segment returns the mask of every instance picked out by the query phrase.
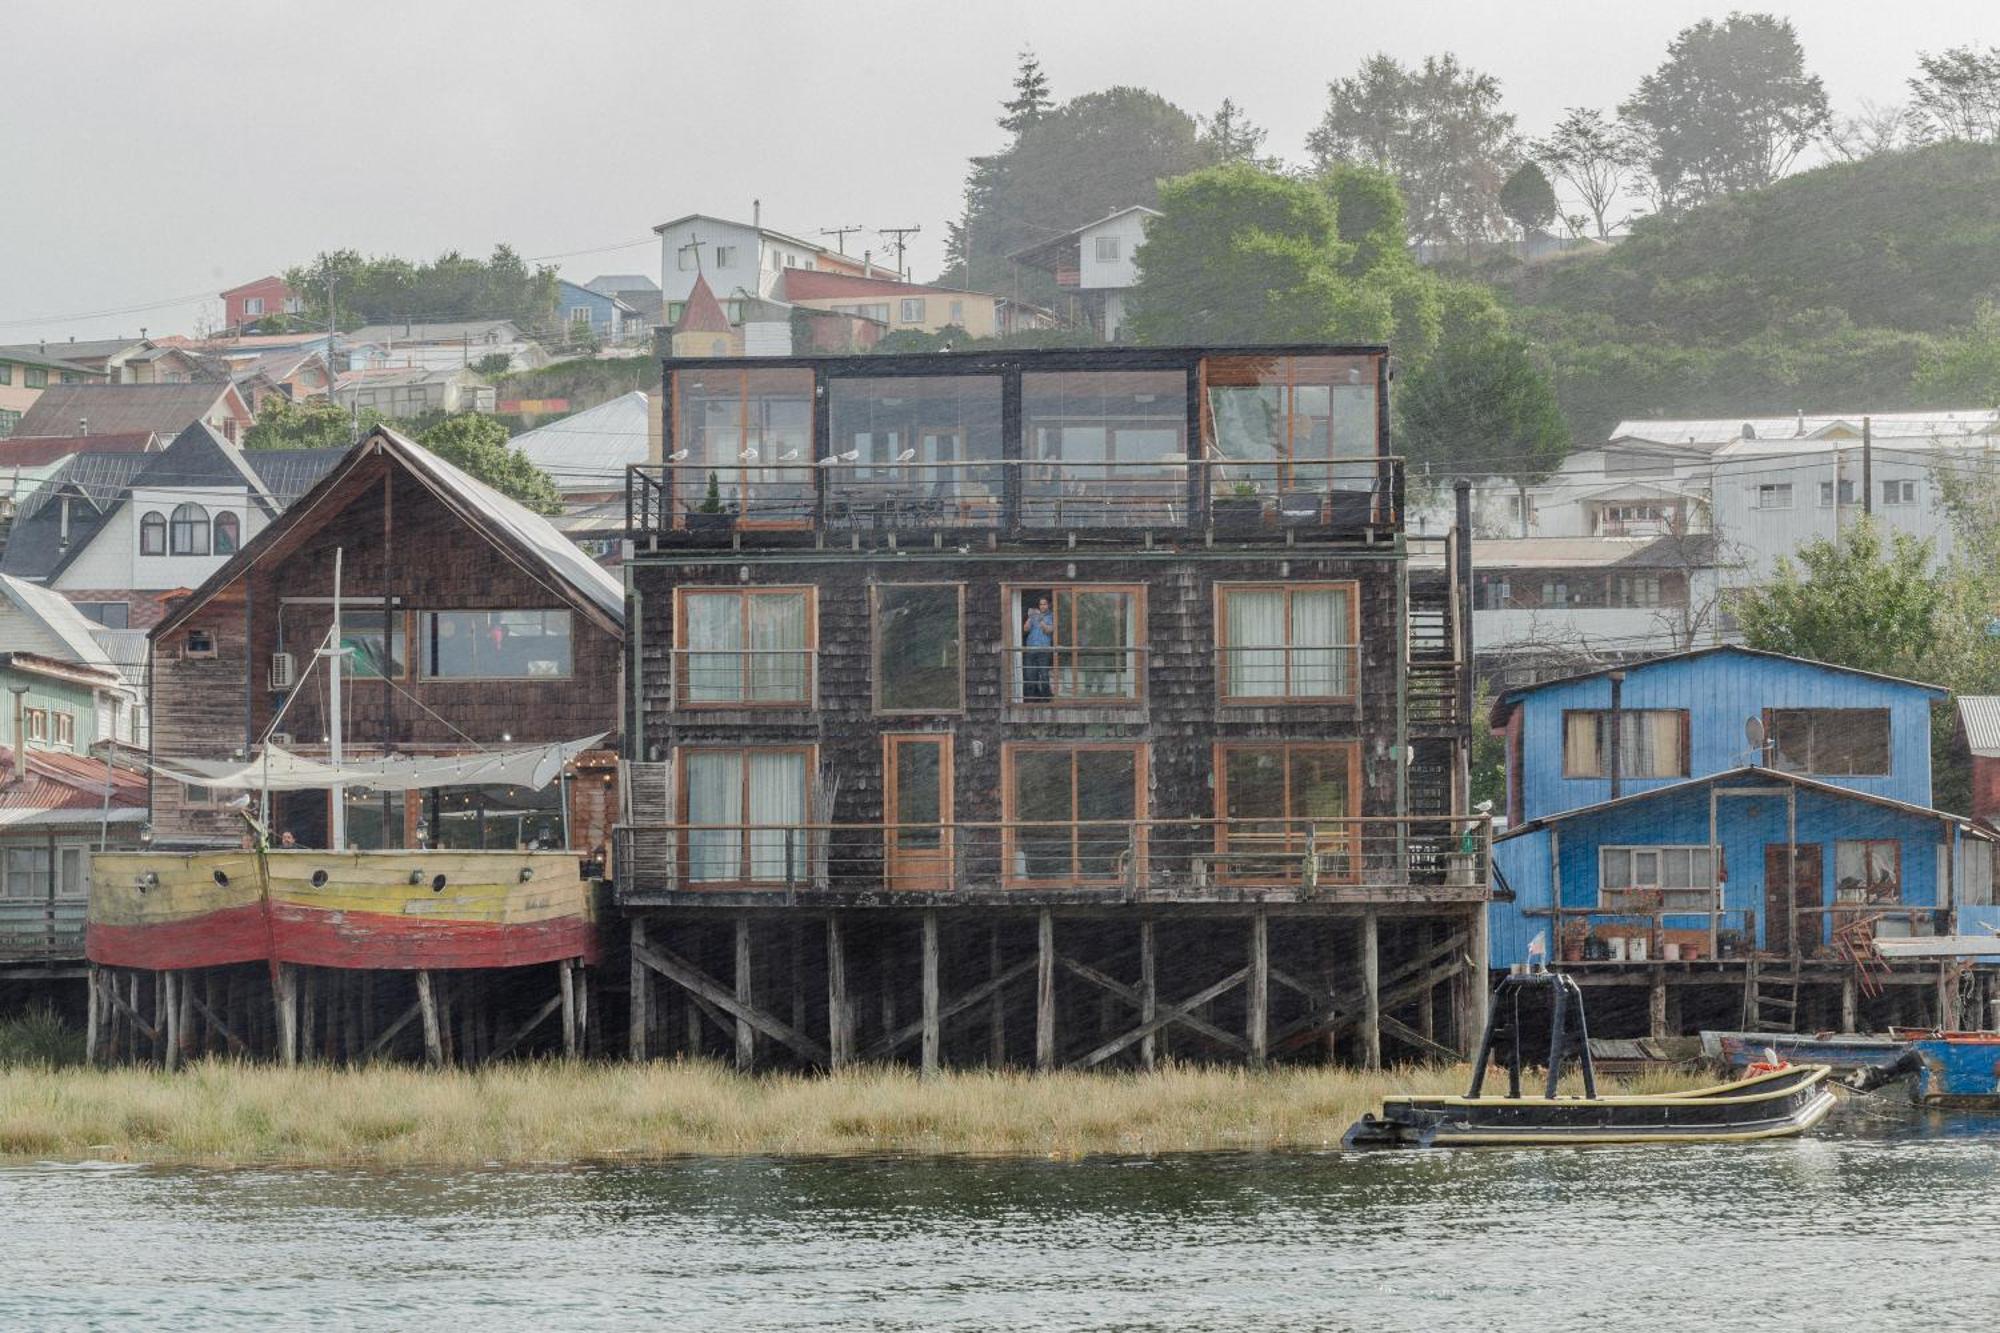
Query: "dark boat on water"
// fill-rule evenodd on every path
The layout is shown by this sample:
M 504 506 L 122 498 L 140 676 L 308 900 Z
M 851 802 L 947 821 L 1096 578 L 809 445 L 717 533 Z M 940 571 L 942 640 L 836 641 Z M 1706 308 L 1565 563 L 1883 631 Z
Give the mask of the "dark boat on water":
M 1569 975 L 1537 970 L 1512 973 L 1497 988 L 1469 1087 L 1465 1096 L 1430 1095 L 1386 1099 L 1381 1115 L 1366 1115 L 1348 1130 L 1341 1143 L 1348 1149 L 1503 1145 L 1612 1144 L 1743 1140 L 1798 1135 L 1815 1126 L 1835 1105 L 1825 1064 L 1787 1065 L 1714 1086 L 1664 1095 L 1598 1095 L 1580 989 Z M 1544 1006 L 1548 1013 L 1547 1080 L 1540 1095 L 1522 1095 L 1524 1000 L 1532 1020 Z M 1481 1095 L 1498 1047 L 1506 1050 L 1507 1095 Z M 1557 1090 L 1566 1061 L 1573 1058 L 1581 1069 L 1583 1096 L 1559 1096 Z

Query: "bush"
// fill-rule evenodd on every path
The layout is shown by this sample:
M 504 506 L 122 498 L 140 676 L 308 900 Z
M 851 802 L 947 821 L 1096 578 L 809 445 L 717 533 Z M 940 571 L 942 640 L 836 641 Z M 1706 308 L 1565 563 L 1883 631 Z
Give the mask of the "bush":
M 84 1035 L 68 1025 L 51 1005 L 43 1004 L 0 1020 L 0 1068 L 19 1067 L 62 1067 L 82 1064 L 85 1056 Z

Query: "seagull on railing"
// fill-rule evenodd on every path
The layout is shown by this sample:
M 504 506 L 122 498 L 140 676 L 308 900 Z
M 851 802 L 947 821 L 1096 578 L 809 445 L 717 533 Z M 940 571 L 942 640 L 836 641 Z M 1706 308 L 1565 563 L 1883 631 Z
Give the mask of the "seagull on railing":
M 902 451 L 895 460 L 899 463 L 907 463 L 915 459 L 917 455 L 917 451 L 913 448 Z
M 666 461 L 670 463 L 678 463 L 685 460 L 689 456 L 690 450 L 683 448 L 667 456 Z
M 787 451 L 781 455 L 779 461 L 794 461 L 800 457 L 800 452 L 796 447 Z
M 742 451 L 739 455 L 740 461 L 753 462 L 757 461 L 760 455 L 758 450 L 755 446 L 751 446 Z

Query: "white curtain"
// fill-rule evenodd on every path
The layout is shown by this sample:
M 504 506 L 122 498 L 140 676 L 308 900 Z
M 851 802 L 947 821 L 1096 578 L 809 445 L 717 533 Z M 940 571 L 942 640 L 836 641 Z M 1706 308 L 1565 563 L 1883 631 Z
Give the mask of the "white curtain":
M 786 846 L 791 842 L 790 873 L 796 879 L 804 876 L 806 791 L 805 756 L 797 753 L 750 753 L 749 758 L 749 824 L 766 826 L 749 831 L 752 880 L 783 880 L 787 873 Z
M 738 593 L 690 595 L 685 598 L 687 639 L 685 664 L 688 701 L 698 703 L 741 701 L 743 697 L 742 660 L 742 598 Z
M 1227 694 L 1236 697 L 1262 697 L 1282 695 L 1285 691 L 1283 632 L 1283 592 L 1278 589 L 1260 590 L 1232 590 L 1225 595 L 1228 644 Z
M 741 754 L 730 752 L 696 752 L 686 755 L 688 818 L 689 878 L 695 882 L 738 879 L 741 873 L 741 840 L 743 775 Z
M 758 595 L 749 598 L 750 700 L 809 702 L 805 606 L 805 594 Z
M 1599 714 L 1587 711 L 1576 711 L 1565 714 L 1564 757 L 1563 773 L 1565 777 L 1600 777 L 1604 775 L 1604 766 L 1599 734 Z
M 1350 664 L 1346 641 L 1349 623 L 1348 592 L 1344 589 L 1297 591 L 1292 596 L 1292 694 L 1310 696 L 1336 696 L 1350 693 Z

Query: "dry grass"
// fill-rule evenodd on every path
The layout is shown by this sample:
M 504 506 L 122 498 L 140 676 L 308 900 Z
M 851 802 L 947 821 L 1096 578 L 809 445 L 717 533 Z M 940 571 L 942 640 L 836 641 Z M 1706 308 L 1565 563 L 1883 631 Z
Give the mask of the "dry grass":
M 1154 1075 L 963 1072 L 927 1081 L 901 1069 L 871 1069 L 835 1076 L 743 1076 L 709 1063 L 619 1064 L 523 1063 L 469 1073 L 394 1067 L 296 1069 L 208 1061 L 171 1075 L 149 1070 L 15 1069 L 0 1079 L 0 1159 L 83 1159 L 204 1164 L 470 1164 L 638 1160 L 682 1154 L 1138 1154 L 1208 1149 L 1327 1146 L 1387 1092 L 1463 1091 L 1464 1067 L 1407 1068 L 1376 1075 L 1322 1068 L 1266 1072 L 1174 1066 Z

